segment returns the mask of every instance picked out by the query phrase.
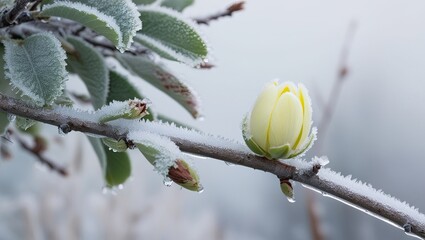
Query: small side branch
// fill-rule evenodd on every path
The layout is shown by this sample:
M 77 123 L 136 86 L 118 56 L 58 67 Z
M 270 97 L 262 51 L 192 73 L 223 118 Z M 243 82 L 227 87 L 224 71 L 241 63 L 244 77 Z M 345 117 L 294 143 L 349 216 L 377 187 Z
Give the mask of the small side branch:
M 30 3 L 34 2 L 38 2 L 34 0 L 16 0 L 14 5 L 11 9 L 7 9 L 2 12 L 2 15 L 0 19 L 0 28 L 6 27 L 12 25 L 16 22 L 17 22 L 18 18 L 21 18 L 22 13 L 27 10 L 27 9 L 30 5 Z M 22 19 L 23 21 L 27 21 L 29 17 L 30 16 L 23 16 Z
M 238 2 L 231 5 L 223 11 L 206 17 L 194 18 L 194 21 L 199 24 L 209 25 L 210 22 L 214 20 L 217 20 L 224 17 L 231 16 L 232 16 L 233 13 L 238 11 L 242 11 L 244 8 L 245 1 L 240 1 L 242 2 Z
M 38 161 L 42 164 L 46 166 L 51 170 L 57 173 L 62 176 L 67 176 L 68 174 L 67 170 L 64 168 L 58 165 L 41 154 L 44 151 L 45 147 L 42 139 L 36 137 L 34 140 L 35 144 L 35 145 L 31 147 L 30 145 L 26 143 L 23 139 L 16 134 L 9 130 L 10 135 L 14 135 L 13 136 L 24 150 L 25 150 L 29 153 L 35 156 Z

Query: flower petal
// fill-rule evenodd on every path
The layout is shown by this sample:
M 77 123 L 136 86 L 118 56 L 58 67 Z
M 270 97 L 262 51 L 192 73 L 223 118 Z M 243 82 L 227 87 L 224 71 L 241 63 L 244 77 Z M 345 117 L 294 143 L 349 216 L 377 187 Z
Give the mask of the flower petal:
M 292 148 L 295 149 L 299 146 L 305 142 L 307 137 L 310 132 L 312 125 L 312 111 L 311 100 L 308 94 L 308 92 L 306 88 L 302 83 L 298 84 L 298 97 L 302 105 L 303 109 L 303 124 L 302 131 L 300 135 L 297 140 L 296 144 Z
M 258 97 L 251 113 L 249 129 L 253 139 L 257 144 L 260 147 L 265 150 L 267 149 L 267 137 L 271 115 L 275 105 L 278 98 L 278 91 L 277 82 L 273 82 L 266 85 L 264 89 Z
M 302 106 L 298 98 L 294 94 L 289 92 L 285 92 L 279 99 L 273 112 L 271 117 L 268 140 L 269 140 L 269 147 L 271 148 L 281 146 L 289 143 L 291 147 L 294 145 L 300 133 L 302 127 L 303 121 L 303 113 Z

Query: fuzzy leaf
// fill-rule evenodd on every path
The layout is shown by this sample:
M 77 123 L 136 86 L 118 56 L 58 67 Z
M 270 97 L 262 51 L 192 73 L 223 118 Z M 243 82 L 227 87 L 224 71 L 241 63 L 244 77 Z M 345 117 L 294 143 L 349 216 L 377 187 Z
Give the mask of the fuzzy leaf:
M 1 42 L 0 44 L 0 92 L 4 94 L 6 94 L 10 91 L 10 87 L 9 82 L 6 78 L 5 73 L 5 69 L 4 52 L 5 54 L 4 46 Z
M 96 138 L 88 137 L 90 142 L 92 145 L 99 159 L 102 170 L 103 175 L 105 179 L 107 186 L 112 187 L 124 183 L 128 178 L 131 174 L 131 165 L 130 160 L 126 152 L 116 152 L 110 151 L 107 147 L 103 145 L 100 139 Z
M 133 73 L 151 84 L 171 97 L 186 109 L 192 116 L 196 118 L 200 116 L 199 105 L 199 101 L 196 95 L 192 89 L 172 74 L 161 64 L 152 60 L 145 56 L 135 56 L 123 54 L 116 55 L 116 57 L 122 64 L 126 68 Z
M 30 128 L 35 124 L 38 123 L 34 120 L 22 117 L 16 117 L 16 126 L 20 129 L 24 131 L 25 131 Z
M 193 4 L 194 2 L 194 0 L 164 0 L 161 2 L 161 6 L 168 7 L 180 12 L 182 11 L 187 7 Z
M 41 15 L 48 16 L 54 16 L 66 18 L 76 21 L 85 26 L 90 28 L 109 39 L 121 52 L 129 48 L 137 31 L 142 27 L 138 12 L 135 4 L 129 0 L 111 0 L 107 1 L 101 0 L 58 0 L 51 4 L 45 5 Z
M 154 3 L 156 0 L 133 0 L 133 2 L 137 5 L 146 5 Z
M 106 102 L 108 92 L 109 82 L 109 73 L 103 57 L 96 49 L 89 44 L 79 38 L 71 37 L 66 40 L 74 46 L 76 52 L 72 54 L 69 54 L 67 62 L 72 68 L 74 72 L 76 72 L 85 84 L 90 94 L 94 108 L 97 109 L 103 106 Z
M 149 6 L 140 8 L 140 18 L 143 23 L 143 28 L 136 36 L 134 40 L 144 45 L 161 56 L 170 60 L 179 61 L 187 64 L 193 66 L 200 64 L 207 56 L 208 52 L 206 43 L 197 32 L 193 23 L 186 19 L 179 13 L 170 9 L 156 6 Z
M 0 136 L 3 136 L 6 131 L 8 126 L 9 126 L 10 120 L 9 122 L 8 114 L 5 112 L 0 110 Z
M 131 173 L 131 164 L 129 156 L 126 152 L 114 152 L 110 150 L 105 146 L 103 146 L 107 158 L 106 159 L 107 163 L 106 174 L 105 178 L 107 182 L 107 184 L 111 186 L 115 186 L 123 183 L 130 177 Z
M 114 70 L 110 70 L 109 92 L 107 100 L 107 104 L 113 101 L 113 100 L 118 101 L 125 101 L 129 99 L 133 99 L 136 98 L 140 99 L 144 99 L 144 98 L 139 92 L 129 81 L 126 77 Z M 154 115 L 151 110 L 152 109 L 147 109 L 149 114 L 144 117 L 144 119 L 151 121 L 155 120 L 154 119 Z
M 69 78 L 65 69 L 66 61 L 65 63 L 66 56 L 64 51 L 61 47 L 60 43 L 52 34 L 46 33 L 42 33 L 33 35 L 20 42 L 9 40 L 3 42 L 5 46 L 5 62 L 6 76 L 10 79 L 11 83 L 19 89 L 24 94 L 34 100 L 36 104 L 40 106 L 52 104 L 57 97 L 62 94 L 62 90 L 65 86 L 65 81 Z

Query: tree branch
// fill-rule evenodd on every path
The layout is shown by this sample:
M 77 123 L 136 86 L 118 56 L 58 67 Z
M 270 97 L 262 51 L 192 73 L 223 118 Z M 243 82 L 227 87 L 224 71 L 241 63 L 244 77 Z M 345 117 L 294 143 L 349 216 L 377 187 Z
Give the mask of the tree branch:
M 6 27 L 14 24 L 16 22 L 14 21 L 20 22 L 22 21 L 16 21 L 21 18 L 22 18 L 23 22 L 27 21 L 32 18 L 29 17 L 29 15 L 22 15 L 22 14 L 27 8 L 31 2 L 38 2 L 35 0 L 16 0 L 14 6 L 10 9 L 11 10 L 7 9 L 2 13 L 0 20 L 0 28 Z
M 245 1 L 240 1 L 242 2 L 238 2 L 231 5 L 223 11 L 206 17 L 201 17 L 192 19 L 197 23 L 200 24 L 209 25 L 210 22 L 214 20 L 218 20 L 220 18 L 228 16 L 232 16 L 233 13 L 239 11 L 243 10 L 244 8 Z
M 269 160 L 244 151 L 240 148 L 229 146 L 222 146 L 218 144 L 206 144 L 200 140 L 192 139 L 182 134 L 178 136 L 172 134 L 174 129 L 170 126 L 168 131 L 162 131 L 158 130 L 158 134 L 170 137 L 182 151 L 222 160 L 239 165 L 272 173 L 279 178 L 288 178 L 301 183 L 307 187 L 319 191 L 325 196 L 329 196 L 347 204 L 360 209 L 399 228 L 404 230 L 410 234 L 425 238 L 425 216 L 407 205 L 387 196 L 383 193 L 375 190 L 368 186 L 348 180 L 337 174 L 329 169 L 322 169 L 317 175 L 311 174 L 315 169 L 316 165 L 307 165 L 313 168 L 307 171 L 293 161 L 288 161 L 288 164 L 292 162 L 293 166 L 274 161 Z M 0 109 L 9 113 L 46 123 L 70 130 L 85 132 L 118 139 L 126 139 L 128 129 L 124 126 L 83 121 L 73 116 L 60 114 L 52 110 L 30 106 L 18 100 L 0 94 Z M 218 140 L 211 136 L 204 136 L 204 138 L 210 139 L 211 143 Z M 380 202 L 378 199 L 384 199 L 389 200 Z

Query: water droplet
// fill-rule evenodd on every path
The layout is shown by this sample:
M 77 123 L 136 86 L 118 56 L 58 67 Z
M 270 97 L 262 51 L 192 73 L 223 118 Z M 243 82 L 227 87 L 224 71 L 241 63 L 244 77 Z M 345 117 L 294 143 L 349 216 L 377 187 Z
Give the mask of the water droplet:
M 170 187 L 173 183 L 173 182 L 170 178 L 166 177 L 165 179 L 164 177 L 163 183 L 165 186 Z
M 199 121 L 204 121 L 205 120 L 205 116 L 201 115 L 200 115 L 195 119 Z
M 107 187 L 109 186 L 105 186 L 103 187 L 102 188 L 102 194 L 109 195 L 113 195 L 113 196 L 117 195 L 117 193 L 115 188 Z
M 404 228 L 405 233 L 411 233 L 412 232 L 412 228 L 411 224 L 407 223 L 403 225 L 403 230 Z
M 117 186 L 118 190 L 123 190 L 124 188 L 123 184 L 120 184 Z
M 71 127 L 67 124 L 60 124 L 62 125 L 58 126 L 58 131 L 59 135 L 63 136 L 64 135 L 65 135 L 71 131 Z
M 294 197 L 287 197 L 288 202 L 293 203 L 295 203 L 296 202 Z
M 8 121 L 10 122 L 14 122 L 16 119 L 16 115 L 11 114 L 7 114 Z
M 205 192 L 204 191 L 204 187 L 200 184 L 199 183 L 198 192 L 199 193 Z
M 105 186 L 103 187 L 102 188 L 102 194 L 106 194 L 104 195 L 108 194 L 109 190 L 109 188 Z
M 210 60 L 206 58 L 204 59 L 203 60 L 204 63 L 208 63 L 209 61 Z

